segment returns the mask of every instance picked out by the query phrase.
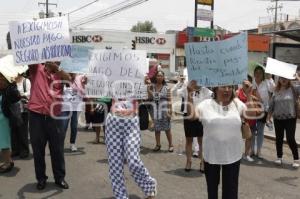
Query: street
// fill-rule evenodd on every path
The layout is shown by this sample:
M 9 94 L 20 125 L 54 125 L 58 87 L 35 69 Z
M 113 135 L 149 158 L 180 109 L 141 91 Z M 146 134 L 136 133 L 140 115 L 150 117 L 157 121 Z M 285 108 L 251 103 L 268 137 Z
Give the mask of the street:
M 48 182 L 46 189 L 42 191 L 37 190 L 32 156 L 26 160 L 15 159 L 15 167 L 12 172 L 0 176 L 0 198 L 6 199 L 19 198 L 62 198 L 113 199 L 110 183 L 108 176 L 108 168 L 105 145 L 92 143 L 95 137 L 94 132 L 80 129 L 77 140 L 78 152 L 71 153 L 69 149 L 69 131 L 66 138 L 65 155 L 67 176 L 66 174 L 66 180 L 71 188 L 67 190 L 63 190 L 55 186 L 52 174 L 49 152 L 48 149 L 46 154 Z M 167 152 L 167 143 L 166 136 L 162 133 L 162 152 L 151 152 L 154 145 L 154 132 L 146 131 L 142 131 L 142 136 L 141 157 L 149 170 L 151 175 L 157 179 L 158 183 L 158 199 L 206 199 L 207 195 L 205 177 L 198 171 L 200 161 L 193 158 L 192 171 L 188 173 L 184 171 L 185 161 L 185 156 L 177 154 L 179 142 L 184 136 L 183 129 L 182 120 L 177 120 L 172 122 L 172 130 L 174 138 L 175 152 L 171 153 Z M 292 157 L 290 151 L 285 144 L 284 149 L 284 165 L 280 167 L 274 165 L 272 160 L 275 160 L 275 145 L 273 141 L 265 139 L 263 150 L 263 160 L 257 160 L 253 163 L 242 162 L 240 171 L 239 198 L 252 199 L 295 199 L 300 198 L 299 188 L 300 182 L 300 171 L 291 168 Z M 144 198 L 143 194 L 134 182 L 129 173 L 127 167 L 125 167 L 126 178 L 128 191 L 131 199 Z M 219 197 L 221 194 L 221 190 L 219 190 Z

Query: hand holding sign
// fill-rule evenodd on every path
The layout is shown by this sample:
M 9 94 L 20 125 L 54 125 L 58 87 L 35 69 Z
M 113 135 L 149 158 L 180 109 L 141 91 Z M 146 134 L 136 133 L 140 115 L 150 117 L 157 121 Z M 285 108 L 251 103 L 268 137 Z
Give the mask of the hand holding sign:
M 187 63 L 188 75 L 188 79 L 192 79 L 197 81 L 199 85 L 211 87 L 215 86 L 234 85 L 241 83 L 247 77 L 248 67 L 247 37 L 247 33 L 242 33 L 238 35 L 228 39 L 222 41 L 189 43 L 185 44 L 185 50 Z
M 291 64 L 276 60 L 277 59 L 273 59 L 269 57 L 268 56 L 265 72 L 268 73 L 282 77 L 289 79 L 295 79 L 296 69 L 297 71 L 297 65 Z
M 20 21 L 13 21 L 9 23 L 9 26 L 11 41 L 15 64 L 17 65 L 32 64 L 43 63 L 47 61 L 60 61 L 65 57 L 69 57 L 71 54 L 71 50 L 68 21 L 66 17 L 59 17 L 55 18 L 50 18 L 34 20 Z

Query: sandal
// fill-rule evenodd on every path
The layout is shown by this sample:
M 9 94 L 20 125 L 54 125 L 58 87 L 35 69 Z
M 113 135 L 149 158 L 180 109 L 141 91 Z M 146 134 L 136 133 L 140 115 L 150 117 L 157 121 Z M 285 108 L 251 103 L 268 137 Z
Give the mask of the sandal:
M 187 161 L 185 169 L 186 172 L 190 172 L 191 170 L 191 166 L 192 162 L 191 161 Z
M 174 152 L 174 147 L 172 146 L 170 146 L 168 150 L 170 153 Z
M 0 173 L 4 173 L 8 172 L 12 170 L 14 166 L 14 162 L 9 162 L 11 163 L 5 163 L 0 166 Z
M 159 151 L 160 151 L 161 147 L 161 145 L 156 145 L 154 149 L 152 150 L 156 152 Z

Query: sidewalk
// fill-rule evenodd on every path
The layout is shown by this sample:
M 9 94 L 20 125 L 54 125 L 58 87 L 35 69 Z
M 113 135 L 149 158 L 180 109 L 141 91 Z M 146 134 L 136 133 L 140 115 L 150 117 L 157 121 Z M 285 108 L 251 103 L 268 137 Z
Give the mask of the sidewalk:
M 274 127 L 272 131 L 269 131 L 268 127 L 266 125 L 264 133 L 264 137 L 268 139 L 276 141 L 275 140 L 275 132 Z M 298 120 L 297 122 L 295 136 L 298 147 L 299 149 L 300 145 L 300 121 Z M 287 144 L 286 139 L 285 137 L 284 139 L 284 143 Z

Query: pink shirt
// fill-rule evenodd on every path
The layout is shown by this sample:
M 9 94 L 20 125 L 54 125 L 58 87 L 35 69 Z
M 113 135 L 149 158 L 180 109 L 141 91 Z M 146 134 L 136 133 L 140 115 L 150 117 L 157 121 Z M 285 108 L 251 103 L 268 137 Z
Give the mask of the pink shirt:
M 56 74 L 48 72 L 43 64 L 38 64 L 36 65 L 32 65 L 29 67 L 31 84 L 31 93 L 28 105 L 28 110 L 41 114 L 51 116 L 58 116 L 61 112 L 61 105 L 63 88 L 59 78 Z
M 83 81 L 85 77 L 84 75 L 76 75 L 74 80 L 71 86 L 74 90 L 77 90 L 80 96 L 83 97 L 84 97 L 85 93 L 85 86 L 83 82 Z

